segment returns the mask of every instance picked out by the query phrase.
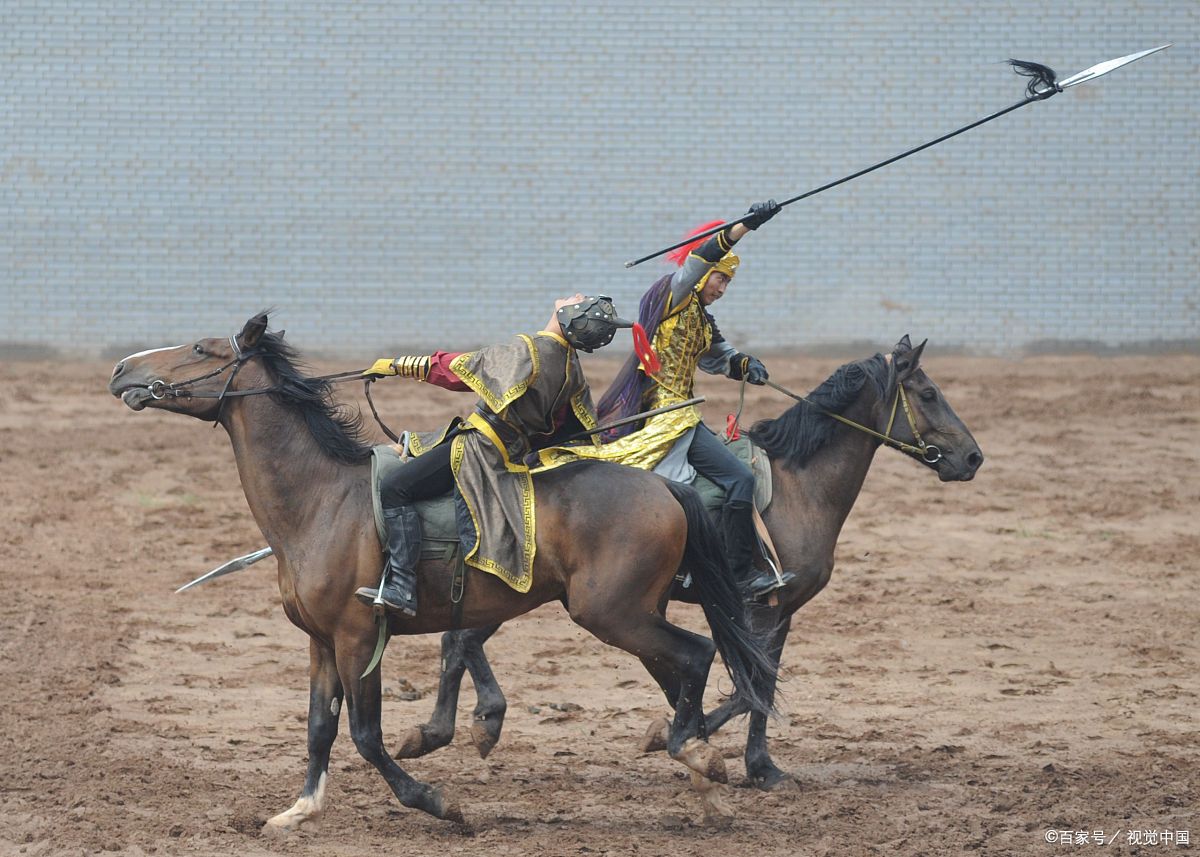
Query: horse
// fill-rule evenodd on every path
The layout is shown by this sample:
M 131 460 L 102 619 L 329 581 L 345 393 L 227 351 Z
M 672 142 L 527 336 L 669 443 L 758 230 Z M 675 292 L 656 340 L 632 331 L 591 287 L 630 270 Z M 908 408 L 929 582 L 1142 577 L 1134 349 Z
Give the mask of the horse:
M 378 770 L 401 804 L 453 822 L 465 823 L 461 807 L 446 792 L 411 778 L 385 751 L 382 734 L 380 669 L 365 673 L 381 635 L 372 609 L 353 597 L 357 588 L 379 583 L 384 557 L 373 519 L 369 477 L 372 450 L 360 414 L 334 402 L 329 380 L 304 374 L 282 333 L 269 332 L 266 312 L 249 319 L 237 335 L 137 353 L 116 363 L 108 388 L 131 409 L 158 408 L 222 425 L 231 440 L 240 480 L 252 514 L 278 561 L 278 583 L 285 615 L 309 636 L 310 668 L 306 779 L 296 804 L 266 821 L 268 826 L 289 832 L 316 820 L 324 812 L 328 764 L 344 700 L 351 736 L 358 753 Z M 728 782 L 722 757 L 705 741 L 702 698 L 715 651 L 719 651 L 734 682 L 765 716 L 772 708 L 755 688 L 769 685 L 775 671 L 769 656 L 754 636 L 698 495 L 678 489 L 655 476 L 616 464 L 569 465 L 536 477 L 536 556 L 532 588 L 522 595 L 492 575 L 471 569 L 461 603 L 451 604 L 452 561 L 424 560 L 418 568 L 419 616 L 387 616 L 389 634 L 419 634 L 502 622 L 550 601 L 561 600 L 572 620 L 604 642 L 638 656 L 676 709 L 668 753 L 689 768 L 708 814 L 723 812 L 717 784 Z M 714 636 L 713 641 L 666 622 L 664 612 L 672 579 L 689 572 L 697 583 Z
M 834 566 L 834 553 L 840 532 L 859 494 L 877 449 L 886 443 L 935 471 L 942 482 L 972 480 L 984 460 L 978 445 L 936 385 L 919 366 L 925 342 L 914 348 L 906 334 L 889 353 L 842 365 L 827 380 L 777 418 L 758 421 L 748 433 L 770 459 L 774 498 L 762 516 L 783 568 L 796 574 L 796 579 L 777 593 L 777 603 L 752 611 L 753 625 L 778 665 L 794 613 L 828 585 Z M 498 742 L 505 712 L 504 696 L 488 664 L 482 645 L 500 625 L 446 633 L 442 640 L 443 668 L 435 709 L 427 722 L 410 730 L 401 740 L 397 758 L 420 756 L 449 744 L 453 736 L 458 694 L 464 670 L 470 671 L 478 696 L 470 735 L 483 758 Z M 765 791 L 788 786 L 795 781 L 773 762 L 766 742 L 766 716 L 752 710 L 739 689 L 706 717 L 706 734 L 713 734 L 734 716 L 751 713 L 744 759 L 748 780 Z M 652 725 L 641 747 L 645 751 L 663 748 L 662 721 Z M 772 676 L 758 691 L 774 702 L 776 677 Z M 671 597 L 692 601 L 686 590 L 676 589 Z

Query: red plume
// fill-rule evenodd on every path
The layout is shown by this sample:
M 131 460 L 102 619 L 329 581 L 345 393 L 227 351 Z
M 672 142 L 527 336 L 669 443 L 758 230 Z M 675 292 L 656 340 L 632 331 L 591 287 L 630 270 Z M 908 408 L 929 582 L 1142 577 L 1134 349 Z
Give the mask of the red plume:
M 645 330 L 639 323 L 634 323 L 632 330 L 635 352 L 644 370 L 651 376 L 661 371 L 661 363 L 653 349 Z
M 691 252 L 703 243 L 704 239 L 698 239 L 683 246 L 667 254 L 666 258 L 678 266 L 682 266 Z M 722 225 L 724 221 L 717 220 L 698 226 L 689 232 L 688 237 L 696 235 L 718 226 Z

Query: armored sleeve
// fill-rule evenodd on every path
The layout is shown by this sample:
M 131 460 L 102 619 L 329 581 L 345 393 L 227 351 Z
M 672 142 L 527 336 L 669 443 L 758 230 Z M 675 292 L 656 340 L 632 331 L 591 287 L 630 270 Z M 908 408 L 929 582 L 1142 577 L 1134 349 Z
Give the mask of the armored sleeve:
M 730 376 L 731 357 L 739 352 L 725 340 L 714 337 L 714 341 L 711 347 L 699 359 L 698 366 L 701 370 L 709 374 Z

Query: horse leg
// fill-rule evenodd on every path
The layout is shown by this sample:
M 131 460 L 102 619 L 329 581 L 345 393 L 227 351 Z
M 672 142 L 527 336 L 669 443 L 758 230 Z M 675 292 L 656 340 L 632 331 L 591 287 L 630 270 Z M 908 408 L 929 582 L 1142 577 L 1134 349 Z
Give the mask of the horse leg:
M 375 643 L 374 625 L 369 625 L 365 633 L 339 635 L 337 665 L 346 693 L 351 736 L 359 753 L 379 771 L 397 798 L 404 806 L 421 810 L 438 818 L 463 823 L 464 819 L 458 806 L 439 789 L 435 789 L 412 778 L 389 757 L 384 746 L 381 723 L 381 688 L 380 669 L 374 669 L 365 679 L 360 677 L 370 659 Z
M 639 655 L 653 676 L 665 671 L 670 678 L 658 681 L 675 707 L 675 714 L 667 736 L 666 749 L 671 758 L 681 762 L 690 769 L 692 786 L 701 796 L 705 823 L 723 825 L 731 820 L 733 813 L 723 800 L 722 788 L 728 781 L 724 760 L 719 751 L 707 743 L 703 712 L 703 695 L 716 650 L 714 641 L 669 624 L 660 616 L 654 616 L 655 622 L 649 623 L 641 635 L 643 644 L 664 630 L 666 651 L 659 649 L 659 655 Z
M 656 612 L 639 613 L 627 603 L 606 603 L 592 591 L 578 598 L 573 590 L 569 602 L 570 618 L 606 643 L 634 654 L 647 666 L 653 677 L 664 676 L 658 683 L 665 688 L 677 687 L 674 716 L 667 745 L 668 754 L 704 779 L 724 784 L 727 780 L 723 757 L 703 739 L 702 697 L 716 649 L 713 641 L 673 625 Z
M 291 832 L 310 822 L 315 822 L 323 811 L 326 779 L 331 748 L 337 734 L 340 709 L 344 694 L 333 651 L 310 637 L 310 694 L 308 718 L 308 752 L 309 758 L 306 779 L 301 795 L 292 808 L 269 819 L 266 826 L 277 830 Z
M 464 654 L 477 697 L 471 729 L 471 737 L 481 757 L 485 760 L 499 740 L 507 705 L 505 697 L 495 678 L 482 644 L 501 626 L 497 625 L 474 631 L 470 637 Z
M 642 663 L 663 691 L 671 708 L 675 710 L 680 691 L 678 677 L 663 668 L 657 661 L 647 658 L 641 658 Z M 644 753 L 666 750 L 670 734 L 670 722 L 663 716 L 652 721 L 645 733 L 639 746 L 639 750 Z
M 393 757 L 398 759 L 419 757 L 449 744 L 453 738 L 462 676 L 469 669 L 475 687 L 477 699 L 471 731 L 472 738 L 482 758 L 486 758 L 498 741 L 506 709 L 506 700 L 491 670 L 482 645 L 501 626 L 497 624 L 483 628 L 449 631 L 442 636 L 442 660 L 437 702 L 428 722 L 411 728 Z
M 767 744 L 766 728 L 767 720 L 765 713 L 752 712 L 750 718 L 750 722 L 744 758 L 747 776 L 754 785 L 763 790 L 772 790 L 795 787 L 796 782 L 794 778 L 777 767 L 771 758 Z M 771 656 L 778 664 L 790 627 L 790 615 L 778 625 L 768 647 Z M 773 678 L 766 690 L 773 702 L 776 688 Z
M 740 694 L 734 693 L 705 717 L 704 724 L 704 734 L 710 737 L 730 720 L 749 711 L 749 706 Z M 658 718 L 650 724 L 642 741 L 641 752 L 652 752 L 666 749 L 669 732 L 668 724 L 665 718 Z M 768 611 L 756 611 L 752 616 L 756 632 L 765 636 L 773 632 L 778 613 L 774 610 Z M 668 700 L 674 703 L 668 692 Z M 774 654 L 775 659 L 778 664 L 778 655 Z

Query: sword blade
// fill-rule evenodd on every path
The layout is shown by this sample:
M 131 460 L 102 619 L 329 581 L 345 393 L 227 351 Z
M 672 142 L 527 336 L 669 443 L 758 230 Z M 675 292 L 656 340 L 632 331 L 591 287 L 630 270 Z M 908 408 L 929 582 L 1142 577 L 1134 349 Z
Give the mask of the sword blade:
M 178 588 L 175 592 L 177 594 L 213 579 L 239 571 L 273 554 L 271 547 L 265 547 L 249 554 L 234 559 Z
M 1063 89 L 1092 80 L 1151 54 L 1172 47 L 1172 42 L 1160 46 L 1097 64 L 1057 83 Z

